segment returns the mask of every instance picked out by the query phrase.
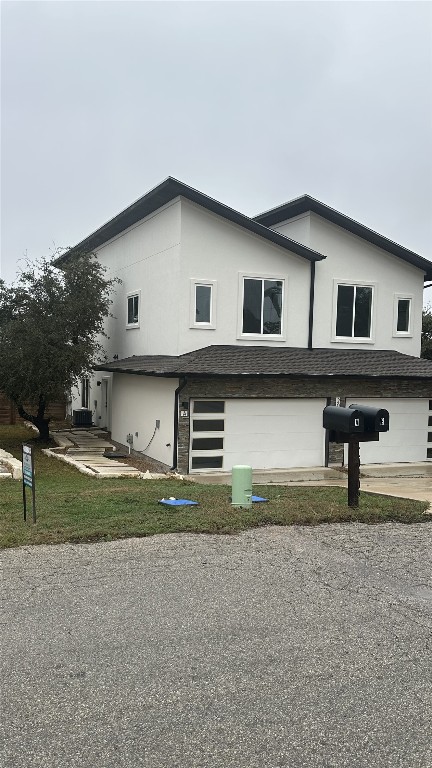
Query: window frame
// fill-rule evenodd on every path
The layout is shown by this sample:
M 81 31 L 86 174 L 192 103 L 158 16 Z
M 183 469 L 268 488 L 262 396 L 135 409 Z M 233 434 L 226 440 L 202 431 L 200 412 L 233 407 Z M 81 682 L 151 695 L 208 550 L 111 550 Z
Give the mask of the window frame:
M 214 329 L 216 328 L 216 308 L 217 286 L 217 280 L 211 280 L 191 278 L 190 283 L 190 328 L 205 330 Z M 200 322 L 196 320 L 196 288 L 199 286 L 203 286 L 210 287 L 211 291 L 210 300 L 210 322 Z
M 238 318 L 237 339 L 243 339 L 267 341 L 275 341 L 286 342 L 286 312 L 287 280 L 286 276 L 262 273 L 240 272 L 238 275 Z M 282 300 L 281 323 L 281 334 L 247 333 L 243 332 L 243 315 L 244 293 L 244 284 L 246 279 L 280 282 L 282 283 Z M 261 306 L 261 314 L 263 308 Z
M 131 291 L 131 292 L 127 293 L 126 298 L 126 329 L 135 329 L 140 327 L 141 303 L 141 290 Z M 128 317 L 129 299 L 134 297 L 138 297 L 138 321 L 135 323 L 128 323 Z
M 90 409 L 90 381 L 89 377 L 83 377 L 81 381 L 81 408 L 88 410 Z
M 333 283 L 333 305 L 332 334 L 331 341 L 336 343 L 371 344 L 375 344 L 375 310 L 377 302 L 377 282 L 346 279 L 340 279 L 334 278 Z M 354 336 L 336 336 L 337 320 L 338 288 L 340 286 L 354 287 L 354 303 L 355 305 L 356 289 L 359 287 L 367 287 L 372 289 L 372 295 L 370 317 L 370 336 L 366 337 Z M 355 313 L 353 313 L 353 325 L 355 320 Z
M 412 294 L 402 293 L 394 293 L 393 318 L 393 338 L 413 338 L 413 333 L 412 329 L 413 325 L 412 321 L 413 307 L 413 301 L 414 297 Z M 409 322 L 407 331 L 397 331 L 398 313 L 398 306 L 400 300 L 409 300 Z

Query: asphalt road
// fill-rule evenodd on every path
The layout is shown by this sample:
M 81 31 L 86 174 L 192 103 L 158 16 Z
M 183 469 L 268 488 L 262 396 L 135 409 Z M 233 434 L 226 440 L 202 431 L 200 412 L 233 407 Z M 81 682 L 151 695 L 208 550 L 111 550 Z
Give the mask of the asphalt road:
M 333 525 L 314 528 L 267 528 L 232 537 L 176 535 L 92 545 L 23 548 L 1 552 L 1 696 L 0 719 L 2 768 L 124 768 L 282 768 L 432 768 L 432 675 L 431 671 L 432 585 L 432 524 L 412 526 Z

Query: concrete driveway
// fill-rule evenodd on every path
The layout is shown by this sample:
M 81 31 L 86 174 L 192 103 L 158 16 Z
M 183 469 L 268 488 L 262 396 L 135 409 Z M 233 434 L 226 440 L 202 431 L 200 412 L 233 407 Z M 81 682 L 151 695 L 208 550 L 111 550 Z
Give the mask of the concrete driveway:
M 136 768 L 400 768 L 432 768 L 431 730 L 432 524 L 419 525 L 336 525 L 313 528 L 267 528 L 229 537 L 174 535 L 90 545 L 23 548 L 2 552 L 1 695 L 2 768 Z
M 432 465 L 429 461 L 417 464 L 405 465 L 362 465 L 361 490 L 370 492 L 413 499 L 429 501 L 432 509 Z M 253 470 L 253 481 L 255 485 L 267 483 L 294 486 L 328 486 L 347 487 L 347 475 L 336 469 L 317 467 L 311 468 L 276 470 Z M 203 484 L 231 484 L 232 478 L 231 473 L 225 473 L 221 473 L 189 475 L 189 479 Z

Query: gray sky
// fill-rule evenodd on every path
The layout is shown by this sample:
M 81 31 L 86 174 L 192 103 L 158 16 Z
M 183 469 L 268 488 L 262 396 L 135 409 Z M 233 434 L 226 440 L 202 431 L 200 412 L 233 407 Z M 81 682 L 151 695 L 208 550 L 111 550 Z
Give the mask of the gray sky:
M 7 2 L 2 2 L 2 277 L 10 282 L 24 253 L 35 259 L 56 246 L 72 246 L 170 174 L 250 216 L 300 195 L 307 193 L 432 260 L 432 4 L 427 2 L 47 2 Z

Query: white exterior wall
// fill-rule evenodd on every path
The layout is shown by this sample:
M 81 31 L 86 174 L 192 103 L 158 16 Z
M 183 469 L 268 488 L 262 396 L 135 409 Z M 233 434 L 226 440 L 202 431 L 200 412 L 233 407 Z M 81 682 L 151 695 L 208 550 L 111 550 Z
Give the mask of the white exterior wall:
M 187 352 L 214 344 L 221 345 L 307 346 L 308 332 L 310 278 L 310 262 L 279 247 L 225 220 L 182 198 L 181 255 L 181 272 L 178 285 L 179 294 L 182 298 L 179 310 L 179 355 Z M 284 309 L 285 313 L 285 332 L 281 340 L 263 336 L 239 338 L 239 326 L 242 310 L 242 299 L 240 289 L 240 278 L 242 274 L 285 279 Z M 216 319 L 215 328 L 191 328 L 191 279 L 202 281 L 215 281 L 217 294 Z
M 420 270 L 315 214 L 309 213 L 273 227 L 278 232 L 301 242 L 326 256 L 326 260 L 316 263 L 313 346 L 318 347 L 377 349 L 389 349 L 415 356 L 420 356 L 424 275 Z M 360 343 L 353 340 L 344 342 L 334 340 L 336 302 L 335 283 L 345 281 L 374 283 L 373 337 L 371 342 Z M 412 297 L 412 321 L 411 336 L 394 336 L 394 314 L 395 298 L 398 294 L 402 297 Z
M 111 309 L 114 318 L 108 318 L 106 328 L 110 338 L 102 341 L 109 360 L 117 354 L 120 359 L 133 355 L 156 354 L 177 354 L 178 344 L 178 308 L 180 301 L 178 282 L 180 270 L 180 199 L 173 201 L 97 249 L 98 258 L 107 269 L 107 278 L 119 277 L 122 282 L 115 287 L 114 302 Z M 139 291 L 140 299 L 140 318 L 139 327 L 127 328 L 127 295 Z
M 314 346 L 321 347 L 379 349 L 389 349 L 420 357 L 423 292 L 424 275 L 421 271 L 400 259 L 311 213 L 311 234 L 310 247 L 327 255 L 327 259 L 317 264 L 316 273 L 314 324 Z M 345 281 L 374 283 L 374 300 L 372 324 L 372 343 L 340 342 L 333 341 L 335 322 L 335 283 Z M 394 336 L 394 309 L 395 297 L 399 295 L 412 297 L 411 311 L 412 333 L 410 337 Z
M 115 374 L 113 378 L 112 395 L 112 438 L 123 445 L 127 444 L 126 436 L 130 433 L 134 436 L 133 449 L 139 451 L 144 451 L 154 433 L 156 420 L 160 420 L 160 426 L 145 454 L 167 465 L 172 466 L 173 453 L 175 389 L 178 385 L 178 379 L 168 379 L 126 374 Z
M 293 218 L 289 220 L 279 223 L 270 228 L 276 231 L 281 233 L 281 234 L 305 245 L 310 245 L 310 214 L 309 212 Z

